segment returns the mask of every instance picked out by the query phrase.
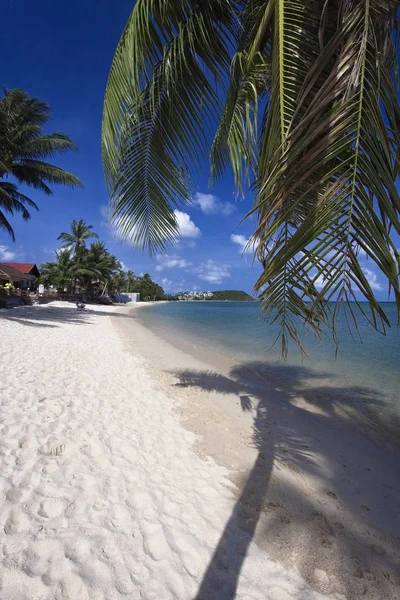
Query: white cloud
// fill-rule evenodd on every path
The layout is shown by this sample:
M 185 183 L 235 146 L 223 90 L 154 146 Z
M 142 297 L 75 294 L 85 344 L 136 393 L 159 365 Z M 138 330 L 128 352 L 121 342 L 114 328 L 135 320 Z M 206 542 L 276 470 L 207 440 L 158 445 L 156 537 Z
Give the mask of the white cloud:
M 0 245 L 0 262 L 7 262 L 12 261 L 18 258 L 19 254 L 9 249 L 10 248 L 4 245 Z
M 172 246 L 173 244 L 173 247 L 182 249 L 187 248 L 192 248 L 196 246 L 196 242 L 192 239 L 185 239 L 177 238 L 177 239 L 173 241 Z
M 162 278 L 161 281 L 161 285 L 163 288 L 165 292 L 169 293 L 172 289 L 173 283 L 170 279 L 166 278 Z
M 255 250 L 255 243 L 253 242 L 250 243 L 250 239 L 246 238 L 244 235 L 236 234 L 232 234 L 231 233 L 230 238 L 232 242 L 240 247 L 240 252 L 246 254 L 253 254 Z
M 325 285 L 327 281 L 322 275 L 319 275 L 315 281 L 314 282 L 314 286 L 319 290 L 321 290 Z
M 195 225 L 188 214 L 181 211 L 175 210 L 174 214 L 176 218 L 178 226 L 178 237 L 174 240 L 172 242 L 174 246 L 189 247 L 195 246 L 195 241 L 192 239 L 200 237 L 201 233 L 200 229 Z M 112 222 L 109 221 L 109 208 L 104 204 L 100 209 L 101 218 L 105 219 L 101 221 L 101 225 L 109 231 L 116 241 L 129 244 L 130 243 L 130 239 L 135 233 L 135 225 L 132 225 L 129 229 L 128 239 L 122 234 L 118 218 L 112 220 Z M 179 238 L 193 238 L 184 240 Z
M 160 272 L 165 269 L 172 268 L 187 268 L 193 264 L 181 258 L 177 255 L 170 255 L 164 254 L 166 255 L 157 255 L 156 259 L 157 263 L 156 268 L 155 266 L 156 271 Z
M 51 249 L 47 247 L 42 247 L 41 250 L 43 254 L 49 255 L 53 257 L 56 255 L 56 251 L 55 249 Z
M 100 214 L 102 218 L 108 220 L 109 215 L 108 210 L 108 206 L 106 205 L 101 205 L 100 208 Z
M 383 290 L 383 286 L 378 282 L 377 274 L 369 268 L 363 267 L 362 270 L 372 290 L 378 291 L 382 291 Z
M 206 260 L 208 261 L 202 263 L 197 267 L 193 269 L 193 273 L 195 273 L 199 278 L 203 280 L 211 283 L 220 284 L 226 278 L 230 277 L 229 265 L 224 264 L 218 262 L 211 259 Z
M 201 235 L 201 231 L 193 222 L 188 214 L 181 211 L 175 210 L 174 212 L 177 222 L 179 230 L 180 236 L 184 238 L 197 238 Z
M 120 259 L 119 263 L 120 262 L 122 270 L 125 271 L 129 270 L 127 265 L 122 261 Z
M 161 284 L 164 290 L 168 293 L 175 293 L 184 289 L 186 285 L 186 281 L 184 280 L 180 280 L 176 282 L 173 281 L 166 277 L 165 277 L 161 279 Z
M 217 214 L 221 214 L 225 216 L 229 216 L 235 212 L 236 208 L 232 203 L 226 202 L 221 201 L 218 197 L 212 194 L 205 194 L 199 192 L 195 194 L 194 204 L 200 208 L 204 214 L 209 215 Z

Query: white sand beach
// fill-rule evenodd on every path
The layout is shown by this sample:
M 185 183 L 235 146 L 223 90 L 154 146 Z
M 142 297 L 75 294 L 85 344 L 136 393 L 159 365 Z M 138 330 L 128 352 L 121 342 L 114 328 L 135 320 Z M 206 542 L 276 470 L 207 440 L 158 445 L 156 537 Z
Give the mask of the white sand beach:
M 0 600 L 105 600 L 124 598 L 135 600 L 345 600 L 395 600 L 400 598 L 400 501 L 399 454 L 395 446 L 380 445 L 330 414 L 327 406 L 310 406 L 301 396 L 288 398 L 273 380 L 263 380 L 258 387 L 241 372 L 210 365 L 160 340 L 130 317 L 128 309 L 94 306 L 82 313 L 66 302 L 0 312 L 1 401 L 0 405 Z

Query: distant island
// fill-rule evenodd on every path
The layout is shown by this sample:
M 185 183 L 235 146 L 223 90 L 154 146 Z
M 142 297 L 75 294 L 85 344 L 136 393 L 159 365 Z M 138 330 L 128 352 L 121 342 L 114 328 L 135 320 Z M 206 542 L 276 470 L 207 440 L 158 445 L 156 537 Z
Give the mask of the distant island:
M 241 290 L 221 290 L 223 291 L 205 292 L 183 292 L 178 295 L 176 299 L 183 301 L 240 301 L 253 302 L 256 300 L 245 292 Z
M 206 300 L 219 301 L 250 301 L 252 302 L 256 300 L 245 292 L 240 290 L 223 290 L 221 291 L 214 291 L 212 297 L 207 297 Z

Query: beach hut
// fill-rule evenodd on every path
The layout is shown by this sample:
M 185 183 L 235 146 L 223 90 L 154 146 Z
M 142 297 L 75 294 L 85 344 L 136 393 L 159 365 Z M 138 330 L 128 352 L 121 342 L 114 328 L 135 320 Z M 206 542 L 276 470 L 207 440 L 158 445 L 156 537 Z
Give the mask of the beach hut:
M 36 264 L 32 263 L 2 263 L 5 265 L 14 268 L 23 273 L 26 275 L 30 275 L 34 277 L 36 279 L 40 276 L 40 272 Z
M 35 289 L 36 285 L 36 276 L 30 273 L 26 273 L 12 265 L 3 263 L 0 263 L 0 284 L 5 285 L 6 283 L 10 283 L 16 288 L 24 290 L 31 289 Z

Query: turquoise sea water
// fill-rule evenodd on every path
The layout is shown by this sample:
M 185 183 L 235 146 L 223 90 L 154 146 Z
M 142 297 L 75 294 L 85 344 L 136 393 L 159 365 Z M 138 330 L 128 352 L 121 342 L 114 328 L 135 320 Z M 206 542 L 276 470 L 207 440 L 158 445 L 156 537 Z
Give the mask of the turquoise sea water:
M 302 338 L 309 356 L 304 360 L 295 346 L 291 348 L 287 362 L 282 361 L 279 342 L 272 348 L 278 329 L 266 323 L 261 316 L 258 303 L 212 302 L 173 302 L 153 306 L 140 311 L 140 320 L 157 332 L 157 326 L 174 330 L 233 359 L 235 363 L 253 366 L 273 377 L 278 378 L 291 389 L 311 390 L 315 398 L 318 394 L 339 404 L 364 409 L 370 418 L 379 422 L 380 426 L 392 428 L 400 424 L 400 333 L 397 324 L 395 304 L 386 303 L 384 307 L 393 325 L 385 337 L 378 333 L 363 319 L 358 320 L 362 343 L 350 334 L 343 316 L 339 326 L 341 344 L 339 354 L 335 359 L 335 346 L 328 334 L 323 340 L 316 339 L 312 332 L 305 330 Z

